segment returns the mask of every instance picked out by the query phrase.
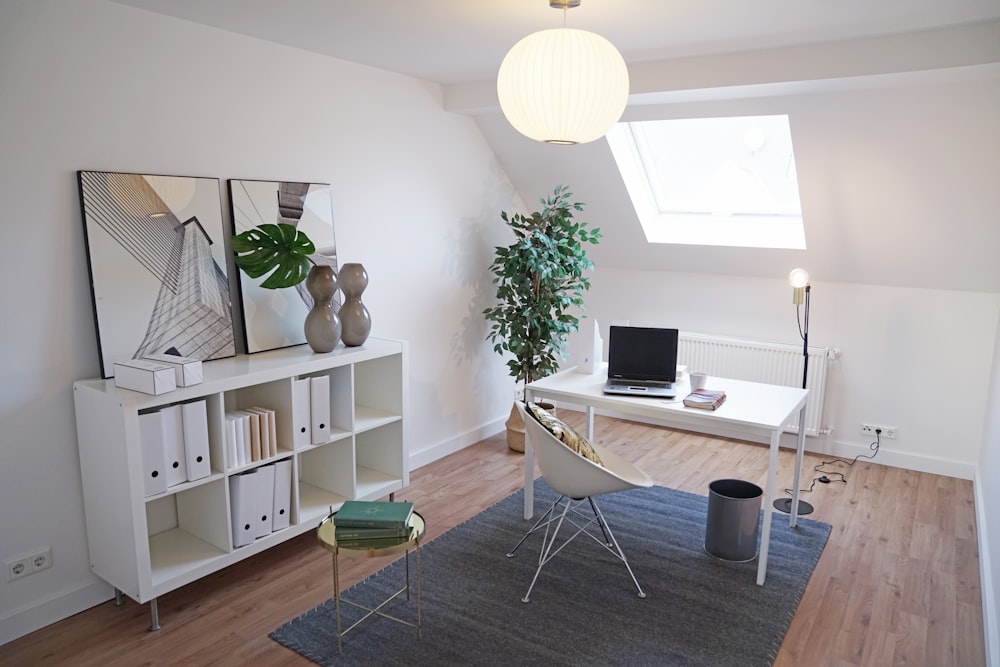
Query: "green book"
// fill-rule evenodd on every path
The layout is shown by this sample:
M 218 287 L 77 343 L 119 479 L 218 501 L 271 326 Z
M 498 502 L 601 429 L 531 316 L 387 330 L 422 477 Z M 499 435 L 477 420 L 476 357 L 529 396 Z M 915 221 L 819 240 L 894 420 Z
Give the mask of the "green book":
M 412 502 L 353 501 L 349 500 L 344 502 L 335 515 L 334 522 L 335 526 L 365 527 L 372 528 L 392 528 L 401 529 L 407 527 L 413 510 Z
M 362 550 L 369 549 L 378 549 L 396 546 L 406 543 L 407 537 L 385 537 L 381 538 L 356 540 L 343 540 L 337 539 L 336 543 L 338 547 L 348 549 Z
M 409 526 L 402 528 L 385 528 L 344 526 L 338 525 L 335 520 L 335 537 L 338 543 L 344 540 L 357 540 L 399 537 L 407 537 L 411 530 Z

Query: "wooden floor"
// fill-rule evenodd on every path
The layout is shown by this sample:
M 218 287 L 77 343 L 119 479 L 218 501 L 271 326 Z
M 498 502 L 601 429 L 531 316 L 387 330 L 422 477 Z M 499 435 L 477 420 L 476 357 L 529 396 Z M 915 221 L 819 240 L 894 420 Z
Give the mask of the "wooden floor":
M 853 468 L 828 466 L 824 469 L 846 471 L 847 483 L 815 484 L 815 490 L 802 496 L 817 508 L 810 517 L 831 523 L 833 531 L 789 629 L 775 664 L 780 666 L 887 665 L 976 667 L 985 664 L 977 543 L 971 482 L 859 462 Z M 331 558 L 308 533 L 158 599 L 162 630 L 149 633 L 149 607 L 129 601 L 122 607 L 106 603 L 0 647 L 0 665 L 305 665 L 312 664 L 268 638 L 268 632 L 331 596 Z M 705 495 L 711 479 L 737 476 L 764 486 L 767 467 L 767 447 L 597 417 L 598 441 L 640 465 L 658 484 Z M 413 501 L 428 520 L 431 539 L 479 512 L 521 486 L 523 455 L 510 451 L 499 435 L 412 472 L 410 486 L 396 497 Z M 360 560 L 341 570 L 342 584 L 348 587 L 386 562 Z M 779 486 L 791 484 L 794 453 L 783 450 L 780 456 Z M 808 488 L 814 466 L 830 458 L 807 455 L 802 475 Z M 580 413 L 562 412 L 566 420 L 580 425 Z

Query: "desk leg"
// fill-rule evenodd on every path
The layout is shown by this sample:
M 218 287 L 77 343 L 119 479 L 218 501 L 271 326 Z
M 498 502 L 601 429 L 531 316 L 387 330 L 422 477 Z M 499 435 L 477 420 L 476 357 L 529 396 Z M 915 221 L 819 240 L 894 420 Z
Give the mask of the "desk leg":
M 533 515 L 533 482 L 534 462 L 533 449 L 529 438 L 525 437 L 524 464 L 524 484 L 523 488 L 524 494 L 523 502 L 524 500 L 523 514 L 525 519 L 531 519 Z M 525 403 L 533 401 L 533 397 L 529 390 L 525 389 Z
M 773 511 L 772 503 L 775 495 L 775 482 L 779 448 L 780 430 L 774 430 L 771 435 L 768 472 L 763 507 L 764 511 L 763 522 L 758 561 L 757 584 L 764 585 L 766 575 L 772 515 Z
M 588 405 L 585 412 L 586 416 L 586 436 L 589 441 L 593 442 L 594 436 L 594 417 L 595 411 L 593 406 Z
M 797 523 L 800 492 L 800 475 L 804 453 L 805 429 L 805 415 L 806 409 L 805 405 L 800 409 L 796 451 L 796 456 L 793 489 L 789 514 L 790 527 L 795 527 Z

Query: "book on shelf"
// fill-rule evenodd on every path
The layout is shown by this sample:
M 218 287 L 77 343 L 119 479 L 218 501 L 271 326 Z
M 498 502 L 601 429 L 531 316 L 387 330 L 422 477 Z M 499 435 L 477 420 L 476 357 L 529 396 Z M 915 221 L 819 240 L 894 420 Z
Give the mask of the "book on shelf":
M 411 529 L 408 525 L 402 528 L 390 527 L 385 528 L 381 527 L 360 527 L 339 525 L 335 519 L 335 536 L 338 543 L 344 540 L 359 540 L 408 537 Z
M 725 402 L 726 398 L 725 390 L 711 390 L 702 388 L 694 390 L 683 399 L 683 404 L 688 407 L 710 410 L 715 410 Z
M 379 528 L 394 528 L 401 529 L 407 527 L 413 510 L 412 502 L 359 501 L 349 500 L 344 502 L 336 514 L 334 520 L 335 527 L 340 526 Z

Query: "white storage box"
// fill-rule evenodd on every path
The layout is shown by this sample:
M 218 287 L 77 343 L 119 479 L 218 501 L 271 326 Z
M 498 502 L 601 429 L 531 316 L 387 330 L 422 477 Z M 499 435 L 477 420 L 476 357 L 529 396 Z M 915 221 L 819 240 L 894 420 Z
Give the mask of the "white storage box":
M 172 366 L 175 370 L 175 379 L 177 387 L 185 387 L 199 384 L 203 381 L 202 362 L 195 359 L 163 353 L 159 354 L 144 355 L 144 359 L 150 360 L 162 364 Z
M 159 395 L 176 389 L 176 374 L 173 366 L 142 359 L 135 359 L 124 362 L 114 362 L 115 378 L 115 386 L 154 395 Z

